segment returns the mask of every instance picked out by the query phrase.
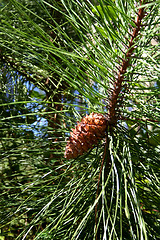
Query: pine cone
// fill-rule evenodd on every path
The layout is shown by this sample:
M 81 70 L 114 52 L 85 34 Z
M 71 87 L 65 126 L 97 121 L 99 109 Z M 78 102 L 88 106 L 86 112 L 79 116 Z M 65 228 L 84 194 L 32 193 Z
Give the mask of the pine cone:
M 96 144 L 97 144 L 98 140 L 104 137 L 106 128 L 107 128 L 107 118 L 101 114 L 93 113 L 89 114 L 91 115 L 86 115 L 85 117 L 81 119 L 81 122 L 77 122 L 77 126 L 72 131 L 70 134 L 71 135 L 67 143 L 64 155 L 65 158 L 70 159 L 75 158 L 81 155 Z

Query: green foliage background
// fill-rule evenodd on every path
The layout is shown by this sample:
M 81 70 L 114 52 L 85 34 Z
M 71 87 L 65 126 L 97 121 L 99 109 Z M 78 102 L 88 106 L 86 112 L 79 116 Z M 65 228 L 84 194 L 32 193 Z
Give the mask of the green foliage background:
M 1 183 L 0 213 L 1 239 L 124 239 L 160 239 L 160 145 L 160 107 L 159 51 L 159 1 L 143 2 L 141 6 L 138 1 L 112 0 L 85 1 L 71 0 L 47 1 L 13 0 L 0 2 L 0 62 L 1 66 L 0 75 L 0 89 L 1 93 L 0 106 L 0 153 L 1 157 L 0 168 Z M 128 46 L 140 6 L 145 8 L 146 14 L 142 22 L 142 26 L 134 44 L 134 51 L 125 75 L 116 111 L 119 117 L 117 124 L 108 134 L 109 140 L 103 166 L 101 171 L 101 163 L 104 155 L 105 139 L 84 155 L 72 160 L 64 159 L 64 151 L 69 132 L 86 113 L 96 112 L 107 115 L 114 84 Z M 101 177 L 97 196 L 98 180 L 100 172 Z M 98 209 L 97 220 L 95 220 L 95 213 L 96 205 Z

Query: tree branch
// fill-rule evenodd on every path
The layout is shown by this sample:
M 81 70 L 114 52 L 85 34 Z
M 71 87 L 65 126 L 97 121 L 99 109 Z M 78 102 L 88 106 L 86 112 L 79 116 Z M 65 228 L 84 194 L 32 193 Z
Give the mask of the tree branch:
M 140 8 L 138 12 L 138 14 L 136 22 L 135 21 L 136 26 L 137 27 L 133 28 L 133 33 L 131 34 L 131 38 L 129 42 L 128 50 L 123 59 L 122 62 L 121 68 L 119 70 L 117 80 L 114 85 L 114 87 L 111 93 L 111 96 L 109 102 L 108 117 L 111 124 L 111 125 L 115 125 L 117 121 L 118 116 L 117 118 L 118 109 L 117 105 L 119 97 L 119 95 L 122 89 L 122 84 L 124 80 L 124 74 L 125 74 L 130 63 L 131 56 L 134 50 L 134 46 L 133 46 L 135 42 L 134 41 L 135 39 L 138 35 L 142 25 L 142 20 L 145 15 L 145 11 L 144 8 Z M 142 3 L 142 1 L 140 1 L 140 6 Z

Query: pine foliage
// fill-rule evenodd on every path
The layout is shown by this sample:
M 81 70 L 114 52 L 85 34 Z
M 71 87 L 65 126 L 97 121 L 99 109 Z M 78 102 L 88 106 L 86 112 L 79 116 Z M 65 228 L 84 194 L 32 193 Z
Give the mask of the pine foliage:
M 160 108 L 159 51 L 159 1 L 91 0 L 84 1 L 74 0 L 35 0 L 13 0 L 1 2 L 0 7 L 1 22 L 0 27 L 0 62 L 1 66 L 0 83 L 1 90 L 0 109 L 1 113 L 0 126 L 0 149 L 1 155 L 0 174 L 2 179 L 1 186 L 1 211 L 0 222 L 2 239 L 39 239 L 73 239 L 92 239 L 143 240 L 160 238 L 160 135 Z

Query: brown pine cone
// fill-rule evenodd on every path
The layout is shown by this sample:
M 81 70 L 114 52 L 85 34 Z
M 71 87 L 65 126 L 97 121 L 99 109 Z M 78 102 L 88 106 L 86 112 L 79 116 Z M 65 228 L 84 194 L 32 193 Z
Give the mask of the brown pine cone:
M 106 117 L 101 114 L 95 113 L 91 113 L 90 115 L 86 115 L 85 117 L 81 119 L 81 122 L 77 122 L 77 126 L 72 131 L 70 134 L 71 135 L 67 143 L 64 155 L 65 158 L 70 159 L 75 158 L 81 155 L 96 144 L 97 144 L 98 140 L 104 137 L 108 122 Z

